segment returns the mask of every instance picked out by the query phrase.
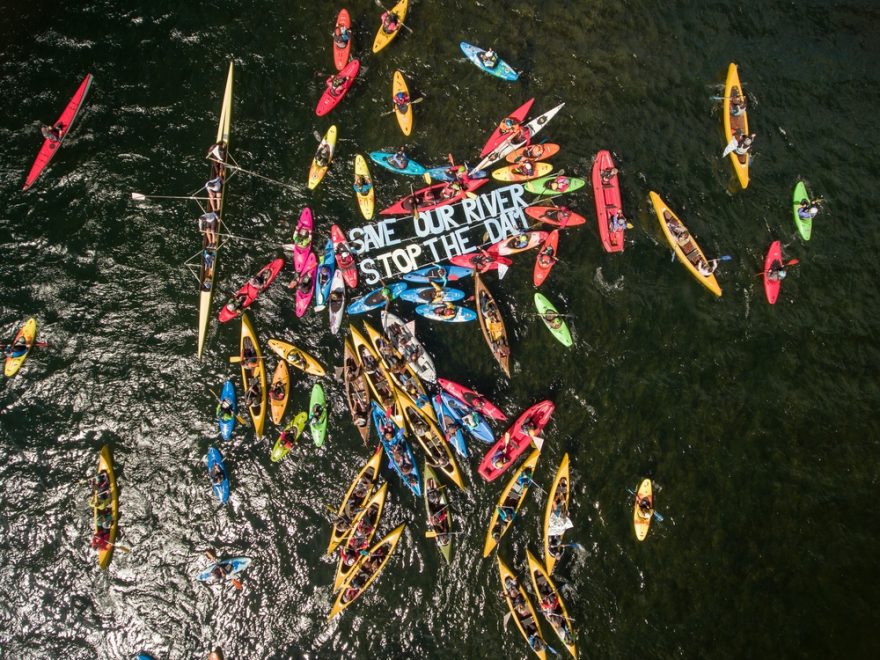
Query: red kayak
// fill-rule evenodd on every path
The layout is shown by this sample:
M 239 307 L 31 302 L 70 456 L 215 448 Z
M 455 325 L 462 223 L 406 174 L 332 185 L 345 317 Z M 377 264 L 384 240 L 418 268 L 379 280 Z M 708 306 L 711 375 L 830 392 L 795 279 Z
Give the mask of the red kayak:
M 450 262 L 455 265 L 467 268 L 471 268 L 479 273 L 483 273 L 492 270 L 497 270 L 499 266 L 508 267 L 513 263 L 510 259 L 483 251 L 459 255 L 451 257 Z
M 596 156 L 592 169 L 592 182 L 596 207 L 597 219 L 601 240 L 605 251 L 609 253 L 620 252 L 624 250 L 624 230 L 618 230 L 613 232 L 609 230 L 611 216 L 622 211 L 618 176 L 617 172 L 603 181 L 602 172 L 606 170 L 611 170 L 615 168 L 610 152 L 602 149 Z
M 547 237 L 549 233 L 542 231 L 529 231 L 504 239 L 489 246 L 487 250 L 490 254 L 497 255 L 510 255 L 515 254 L 535 248 L 543 242 Z
M 437 382 L 440 387 L 463 403 L 484 415 L 500 421 L 506 421 L 507 417 L 500 409 L 483 396 L 473 390 L 452 381 L 438 377 Z
M 467 194 L 488 183 L 489 179 L 470 180 L 461 184 L 462 190 L 457 191 L 447 183 L 435 184 L 414 192 L 419 212 L 426 211 L 461 201 Z M 408 195 L 379 213 L 383 215 L 407 215 L 412 213 L 413 207 L 413 195 Z
M 315 287 L 314 282 L 315 275 L 317 268 L 317 259 L 314 253 L 310 251 L 306 260 L 304 267 L 298 273 L 295 297 L 295 313 L 298 318 L 304 315 L 313 297 Z
M 272 261 L 258 272 L 255 278 L 262 279 L 262 285 L 258 287 L 252 285 L 250 279 L 237 291 L 228 303 L 221 308 L 218 317 L 220 322 L 224 323 L 239 317 L 243 311 L 252 305 L 261 293 L 265 292 L 279 274 L 284 265 L 284 259 L 279 258 Z
M 510 131 L 504 120 L 503 120 L 492 134 L 481 151 L 480 156 L 484 157 L 491 152 L 509 136 Z M 511 113 L 506 119 L 512 119 L 521 124 L 525 119 L 535 99 L 533 97 Z
M 334 224 L 331 228 L 331 238 L 334 248 L 337 268 L 341 270 L 344 281 L 347 286 L 352 289 L 357 288 L 358 278 L 358 272 L 355 259 L 347 240 L 346 236 L 339 226 Z
M 545 400 L 527 409 L 498 441 L 491 447 L 482 460 L 478 469 L 479 474 L 487 481 L 492 481 L 496 479 L 515 462 L 518 457 L 530 446 L 534 437 L 539 435 L 549 420 L 555 407 L 551 401 Z M 531 428 L 528 432 L 524 432 L 522 426 L 527 423 Z
M 536 258 L 533 276 L 533 284 L 538 288 L 546 279 L 557 260 L 557 251 L 559 235 L 559 230 L 555 229 L 549 234 L 542 245 Z
M 35 181 L 46 167 L 61 145 L 76 117 L 86 97 L 93 79 L 92 74 L 87 74 L 74 95 L 70 100 L 64 111 L 52 127 L 59 132 L 57 140 L 45 139 L 43 144 L 27 176 L 23 190 L 27 190 Z
M 333 47 L 334 59 L 334 63 L 337 71 L 342 71 L 348 62 L 351 49 L 351 23 L 349 14 L 346 9 L 342 9 L 339 13 L 334 31 Z M 339 34 L 339 30 L 344 27 L 348 32 L 348 41 L 337 41 Z
M 777 301 L 781 285 L 781 281 L 770 279 L 769 275 L 771 267 L 775 262 L 783 263 L 781 245 L 779 241 L 774 241 L 770 246 L 765 259 L 763 276 L 765 293 L 769 303 L 772 305 Z
M 583 224 L 587 221 L 584 217 L 572 211 L 566 207 L 545 206 L 526 207 L 525 212 L 529 217 L 544 223 L 561 227 L 569 227 Z
M 326 82 L 327 86 L 318 103 L 315 111 L 317 116 L 324 116 L 337 106 L 340 101 L 344 98 L 356 78 L 360 65 L 359 60 L 355 59 L 350 62 L 337 74 L 328 78 Z M 345 81 L 339 86 L 335 92 L 332 91 L 331 82 L 335 78 L 341 78 Z

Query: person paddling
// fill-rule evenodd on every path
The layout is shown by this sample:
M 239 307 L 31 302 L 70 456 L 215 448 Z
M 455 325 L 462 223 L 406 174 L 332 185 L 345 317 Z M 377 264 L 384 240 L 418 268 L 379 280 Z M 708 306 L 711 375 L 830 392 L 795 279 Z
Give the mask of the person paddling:
M 44 138 L 54 143 L 60 142 L 64 134 L 64 129 L 63 124 L 60 123 L 52 126 L 46 125 L 41 126 L 41 132 Z
M 498 63 L 498 54 L 491 48 L 478 54 L 478 57 L 483 66 L 489 69 L 492 69 L 496 67 Z
M 381 18 L 382 22 L 382 31 L 389 35 L 397 32 L 400 28 L 400 20 L 397 14 L 392 11 L 387 11 L 383 13 Z
M 767 271 L 767 278 L 772 281 L 778 282 L 782 280 L 786 277 L 787 273 L 785 265 L 782 261 L 777 259 L 772 263 Z
M 820 204 L 819 200 L 810 200 L 805 198 L 801 200 L 800 205 L 797 211 L 798 217 L 802 220 L 811 220 L 817 216 L 820 210 L 819 206 Z
M 14 359 L 24 356 L 30 348 L 26 340 L 23 336 L 19 336 L 14 343 L 6 346 L 3 350 L 5 357 Z

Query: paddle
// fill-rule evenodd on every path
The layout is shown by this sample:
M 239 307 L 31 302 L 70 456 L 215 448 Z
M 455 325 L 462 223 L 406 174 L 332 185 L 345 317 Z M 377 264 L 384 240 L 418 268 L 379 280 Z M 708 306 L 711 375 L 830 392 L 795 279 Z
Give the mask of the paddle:
M 576 318 L 575 315 L 571 314 L 562 314 L 556 313 L 555 316 L 565 318 Z M 543 319 L 544 315 L 537 313 L 530 313 L 527 315 L 532 316 L 534 316 L 539 317 Z
M 420 103 L 424 100 L 424 97 L 419 97 L 410 101 L 408 105 L 414 105 Z M 380 116 L 384 117 L 392 114 L 396 112 L 397 108 L 395 108 L 389 111 L 383 112 Z
M 792 267 L 800 264 L 799 259 L 794 258 L 784 263 L 782 267 Z M 769 269 L 756 274 L 756 276 L 762 276 L 766 274 L 769 270 Z
M 414 188 L 411 182 L 410 184 L 411 196 L 413 207 L 412 212 L 412 216 L 414 221 L 418 221 L 419 217 L 418 204 L 418 200 L 414 192 Z
M 384 7 L 380 0 L 374 0 L 375 4 L 386 12 L 390 13 L 388 9 Z M 398 22 L 400 26 L 406 28 L 411 34 L 414 31 L 410 28 L 398 18 Z
M 44 348 L 48 347 L 48 342 L 44 341 L 36 341 L 31 344 L 29 348 L 37 347 L 40 348 Z M 0 350 L 7 348 L 8 346 L 12 346 L 14 344 L 6 344 L 4 345 L 0 345 Z
M 465 531 L 451 532 L 439 533 L 433 530 L 429 530 L 425 532 L 426 538 L 435 538 L 440 535 L 446 536 L 447 535 L 458 535 L 466 533 Z
M 126 554 L 131 552 L 131 549 L 125 546 L 122 546 L 115 543 L 112 543 L 106 540 L 105 545 L 114 547 L 119 550 Z
M 723 158 L 727 156 L 737 147 L 738 143 L 738 139 L 734 136 L 727 145 L 724 150 L 721 156 Z
M 140 201 L 144 201 L 148 199 L 176 199 L 195 200 L 206 201 L 210 199 L 207 197 L 185 196 L 155 195 L 147 195 L 135 192 L 131 192 L 131 197 L 133 200 Z
M 248 425 L 247 421 L 243 418 L 236 412 L 235 417 L 239 424 L 246 426 Z M 218 402 L 218 403 L 222 403 L 222 400 L 212 388 L 209 388 L 209 390 L 214 397 Z
M 563 544 L 558 547 L 563 548 L 570 547 L 580 551 L 586 551 L 586 548 L 582 545 L 576 542 L 574 542 L 567 544 Z
M 532 479 L 530 477 L 529 482 L 529 484 L 535 487 L 539 490 L 546 495 L 548 494 L 546 490 L 545 490 L 538 484 Z M 542 443 L 543 445 L 543 441 L 542 439 Z

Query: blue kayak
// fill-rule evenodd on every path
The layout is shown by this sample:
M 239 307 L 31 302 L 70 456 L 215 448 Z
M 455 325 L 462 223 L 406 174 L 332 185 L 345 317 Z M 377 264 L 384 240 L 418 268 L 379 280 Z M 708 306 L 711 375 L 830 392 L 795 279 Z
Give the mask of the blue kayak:
M 473 275 L 473 269 L 453 265 L 443 266 L 436 265 L 422 268 L 403 275 L 403 280 L 412 283 L 422 283 L 427 284 L 433 281 L 439 282 L 448 281 L 455 281 Z
M 209 478 L 212 484 L 212 489 L 216 497 L 225 505 L 228 501 L 230 490 L 228 475 L 222 456 L 219 450 L 212 446 L 208 448 L 207 461 L 207 467 Z M 215 466 L 219 468 L 217 475 L 217 479 L 215 481 L 214 470 Z M 222 480 L 218 477 L 222 472 Z
M 440 428 L 449 444 L 453 446 L 458 453 L 463 457 L 468 457 L 467 447 L 461 427 L 455 418 L 443 403 L 440 395 L 435 395 L 431 401 Z
M 221 394 L 221 404 L 225 401 L 229 403 L 232 413 L 230 419 L 224 419 L 222 415 L 218 415 L 218 423 L 220 434 L 224 440 L 230 440 L 236 423 L 236 416 L 237 411 L 235 387 L 231 379 L 228 379 L 224 384 Z
M 320 311 L 324 309 L 328 300 L 332 284 L 333 277 L 335 270 L 335 255 L 334 246 L 332 240 L 328 239 L 325 246 L 325 250 L 316 272 L 315 279 L 315 311 Z
M 461 426 L 470 436 L 487 444 L 493 444 L 495 440 L 494 434 L 482 415 L 445 391 L 441 391 L 440 395 L 445 406 Z
M 465 292 L 459 289 L 445 287 L 440 289 L 442 296 L 442 300 L 433 300 L 437 291 L 432 287 L 422 287 L 420 288 L 408 289 L 401 294 L 400 298 L 405 301 L 414 303 L 451 302 L 462 300 L 465 296 Z
M 401 479 L 417 497 L 421 497 L 421 479 L 414 456 L 411 449 L 405 440 L 403 430 L 396 425 L 374 401 L 372 405 L 372 419 L 381 443 L 389 460 L 390 467 L 399 475 Z M 393 448 L 398 445 L 403 451 L 403 463 L 408 462 L 411 466 L 411 470 L 408 475 L 404 473 L 401 467 L 394 459 Z M 390 430 L 394 437 L 390 440 L 385 438 L 385 430 Z
M 436 181 L 443 181 L 450 182 L 454 180 L 454 178 L 450 172 L 451 168 L 449 165 L 445 165 L 427 169 L 426 174 L 430 176 L 430 178 Z M 478 170 L 468 175 L 470 179 L 483 179 L 489 176 L 488 170 Z
M 351 303 L 346 310 L 348 314 L 352 315 L 364 313 L 384 306 L 386 302 L 385 298 L 382 294 L 382 288 L 379 288 L 359 298 Z M 407 285 L 402 282 L 396 282 L 391 284 L 387 287 L 390 291 L 392 300 L 398 297 L 407 289 Z
M 484 72 L 506 81 L 516 81 L 520 75 L 516 71 L 505 62 L 496 56 L 496 62 L 494 66 L 490 67 L 483 63 L 479 56 L 487 51 L 463 41 L 459 43 L 462 51 L 468 59 Z
M 400 168 L 394 165 L 390 160 L 395 154 L 391 152 L 374 151 L 369 154 L 370 158 L 377 164 L 395 173 L 417 176 L 421 176 L 426 172 L 426 168 L 411 159 L 405 168 Z
M 211 565 L 206 569 L 197 575 L 197 579 L 204 582 L 217 581 L 213 576 L 213 571 L 218 566 L 223 567 L 225 574 L 225 580 L 231 579 L 247 568 L 251 564 L 251 559 L 246 557 L 240 557 L 222 560 Z
M 415 309 L 416 313 L 431 320 L 454 323 L 474 321 L 477 317 L 477 314 L 469 308 L 453 305 L 449 307 L 444 303 L 438 304 L 426 304 L 418 305 Z M 446 310 L 452 312 L 447 314 Z

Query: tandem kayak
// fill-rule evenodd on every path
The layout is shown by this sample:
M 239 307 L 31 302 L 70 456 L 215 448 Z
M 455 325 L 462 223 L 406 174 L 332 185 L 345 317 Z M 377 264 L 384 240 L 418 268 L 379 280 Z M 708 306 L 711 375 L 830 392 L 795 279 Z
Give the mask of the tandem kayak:
M 493 432 L 481 414 L 445 391 L 441 391 L 440 396 L 443 403 L 446 408 L 461 426 L 461 428 L 473 438 L 487 444 L 492 444 L 495 440 Z
M 542 660 L 547 660 L 546 644 L 537 621 L 537 615 L 527 593 L 519 582 L 517 576 L 503 561 L 500 556 L 496 555 L 503 593 L 512 617 L 522 635 L 537 656 Z
M 374 400 L 372 404 L 372 419 L 378 436 L 389 461 L 389 466 L 396 472 L 403 482 L 417 497 L 421 496 L 421 477 L 413 453 L 405 438 L 403 430 L 390 418 Z
M 780 265 L 783 263 L 782 251 L 780 241 L 776 240 L 771 244 L 765 258 L 764 265 L 763 280 L 765 293 L 769 304 L 773 305 L 777 300 L 782 282 L 778 279 L 771 279 L 770 275 L 772 268 L 777 261 Z
M 360 65 L 359 60 L 354 59 L 335 75 L 331 75 L 326 81 L 326 88 L 318 102 L 315 111 L 316 116 L 323 116 L 327 114 L 337 106 L 346 95 L 354 82 L 359 71 Z M 332 81 L 342 80 L 341 84 L 333 90 Z
M 748 120 L 736 63 L 730 63 L 725 84 L 723 99 L 723 122 L 725 145 L 739 137 L 749 135 Z M 738 155 L 735 148 L 728 154 L 740 184 L 743 189 L 747 188 L 749 181 L 749 165 L 750 157 L 748 153 Z M 731 114 L 733 109 L 737 109 L 737 114 Z
M 312 213 L 309 207 L 304 207 L 300 214 L 293 237 L 294 244 L 293 253 L 293 267 L 295 272 L 300 272 L 305 265 L 311 250 L 312 241 L 313 221 Z
M 369 498 L 380 472 L 382 453 L 377 446 L 373 455 L 364 465 L 351 483 L 336 513 L 333 527 L 331 531 L 331 539 L 325 554 L 331 554 L 348 535 L 351 530 L 351 522 L 355 516 L 355 512 L 364 508 L 364 505 Z
M 308 180 L 308 189 L 311 190 L 315 189 L 323 179 L 333 159 L 337 137 L 337 129 L 335 125 L 331 125 L 319 144 L 314 157 L 310 166 Z M 319 156 L 325 149 L 329 150 L 329 154 L 319 160 Z
M 285 426 L 275 443 L 270 453 L 270 457 L 273 462 L 281 462 L 291 450 L 303 433 L 308 420 L 308 416 L 306 412 L 301 412 L 296 415 L 294 419 Z
M 326 374 L 324 367 L 313 357 L 298 347 L 290 343 L 276 339 L 269 339 L 268 346 L 270 350 L 293 366 L 309 374 L 321 377 Z
M 527 548 L 527 559 L 532 586 L 539 601 L 542 605 L 541 609 L 546 621 L 551 627 L 573 657 L 577 659 L 577 653 L 573 630 L 572 623 L 558 589 L 540 561 Z
M 566 104 L 562 103 L 543 114 L 533 119 L 523 126 L 514 131 L 494 147 L 472 171 L 483 170 L 505 157 L 510 153 L 526 145 Z
M 421 448 L 425 455 L 425 469 L 432 467 L 447 477 L 461 489 L 465 489 L 462 477 L 449 445 L 443 433 L 435 422 L 427 413 L 434 415 L 435 411 L 427 404 L 424 410 L 420 409 L 402 390 L 398 389 L 397 394 L 398 405 L 404 418 L 412 433 L 415 440 Z
M 546 279 L 558 259 L 557 254 L 559 234 L 559 229 L 556 229 L 548 234 L 537 255 L 533 272 L 533 284 L 537 287 L 541 286 Z
M 221 436 L 224 440 L 230 440 L 236 423 L 237 406 L 235 388 L 231 379 L 227 379 L 222 389 L 219 403 L 221 407 L 224 402 L 228 404 L 231 414 L 226 420 L 222 414 L 218 414 L 218 425 Z
M 513 424 L 485 454 L 478 469 L 479 474 L 487 481 L 493 481 L 512 465 L 521 454 L 537 439 L 550 419 L 555 407 L 551 401 L 545 400 L 532 406 L 522 413 Z
M 337 71 L 342 71 L 348 63 L 352 44 L 351 19 L 348 11 L 344 8 L 339 12 L 334 30 L 333 48 L 334 64 Z M 342 28 L 349 34 L 347 39 L 337 39 Z
M 215 569 L 219 567 L 223 570 L 224 574 L 223 581 L 230 580 L 246 569 L 251 564 L 251 559 L 246 557 L 238 557 L 236 558 L 224 559 L 213 564 L 197 575 L 197 580 L 205 582 L 216 582 L 218 578 L 214 574 Z
M 597 153 L 592 167 L 591 178 L 594 196 L 599 231 L 603 247 L 607 253 L 621 252 L 624 248 L 624 233 L 623 229 L 614 231 L 610 229 L 612 216 L 622 213 L 619 179 L 616 168 L 609 151 L 603 150 Z
M 573 524 L 569 518 L 569 508 L 571 491 L 570 484 L 569 455 L 565 453 L 548 491 L 543 523 L 543 546 L 545 566 L 548 574 L 552 574 L 555 564 L 562 555 L 562 536 L 566 529 L 573 527 Z
M 440 282 L 455 281 L 471 276 L 473 272 L 472 269 L 458 266 L 440 266 L 439 265 L 425 267 L 405 274 L 401 277 L 407 282 L 414 283 L 430 283 L 434 281 Z
M 211 483 L 213 494 L 220 500 L 221 504 L 226 504 L 229 498 L 230 488 L 227 470 L 221 453 L 216 447 L 209 447 L 206 459 L 208 475 Z
M 284 264 L 284 258 L 277 258 L 258 271 L 256 275 L 245 283 L 221 309 L 218 315 L 218 320 L 223 323 L 233 320 L 239 316 L 256 301 L 259 296 L 266 291 L 278 276 Z M 260 283 L 258 287 L 253 284 L 252 280 Z
M 533 484 L 532 477 L 541 453 L 540 449 L 534 449 L 519 468 L 515 471 L 502 491 L 492 512 L 484 541 L 483 557 L 487 558 L 496 547 L 501 538 L 509 529 L 525 501 L 529 488 Z
M 17 351 L 13 352 L 11 356 L 5 357 L 4 374 L 7 377 L 12 377 L 16 375 L 27 358 L 35 342 L 37 330 L 37 322 L 35 318 L 31 317 L 25 321 L 22 327 L 18 331 L 10 345 L 14 347 L 20 340 L 24 339 L 26 348 L 22 354 L 15 356 Z
M 435 184 L 421 189 L 400 199 L 394 204 L 380 211 L 380 215 L 409 215 L 413 213 L 414 197 L 418 211 L 422 212 L 449 205 L 459 202 L 475 190 L 487 183 L 489 179 L 478 179 L 459 184 L 445 183 Z
M 408 160 L 406 167 L 401 168 L 393 164 L 392 160 L 396 153 L 379 151 L 374 151 L 369 154 L 371 160 L 377 164 L 395 173 L 416 176 L 421 176 L 427 171 L 423 166 L 411 159 Z
M 346 338 L 344 342 L 343 363 L 342 373 L 345 398 L 354 424 L 362 438 L 363 444 L 367 445 L 369 434 L 369 420 L 368 416 L 370 395 L 369 395 L 367 382 L 363 374 L 363 368 L 350 340 Z
M 415 312 L 420 315 L 431 320 L 437 321 L 457 323 L 462 322 L 469 322 L 474 320 L 478 317 L 475 312 L 468 308 L 454 305 L 450 303 L 442 303 L 440 304 L 425 304 L 419 305 L 415 308 Z
M 388 300 L 393 300 L 398 297 L 407 289 L 407 285 L 403 282 L 394 282 L 383 288 L 376 289 L 350 303 L 346 311 L 350 315 L 355 315 L 364 313 L 382 307 L 387 303 L 386 298 L 383 292 L 386 287 L 389 291 L 389 295 Z
M 583 225 L 587 220 L 582 216 L 572 211 L 566 207 L 546 206 L 534 206 L 525 208 L 525 212 L 529 217 L 544 223 L 556 226 L 563 228 L 572 226 Z
M 93 510 L 93 524 L 94 534 L 91 546 L 97 550 L 98 564 L 100 569 L 105 570 L 109 565 L 115 545 L 118 528 L 118 489 L 115 477 L 114 467 L 109 445 L 104 445 L 101 450 L 98 463 L 98 480 L 103 473 L 105 479 L 104 494 L 103 498 L 99 498 L 99 492 L 93 492 L 91 503 Z M 107 518 L 110 518 L 110 528 L 106 527 Z M 99 518 L 102 519 L 99 525 Z
M 345 539 L 340 547 L 340 551 L 333 588 L 334 592 L 340 588 L 348 578 L 353 567 L 360 556 L 359 552 L 361 548 L 368 547 L 377 529 L 385 503 L 388 487 L 388 482 L 386 482 L 372 494 L 355 515 L 351 523 L 352 533 Z
M 452 544 L 453 539 L 451 534 L 452 514 L 449 508 L 449 504 L 445 489 L 441 484 L 431 466 L 426 464 L 424 472 L 424 483 L 423 487 L 427 521 L 427 530 L 425 534 L 433 537 L 446 562 L 449 563 L 451 558 Z
M 324 252 L 317 268 L 315 279 L 315 312 L 321 311 L 325 308 L 328 301 L 334 273 L 336 268 L 334 247 L 332 239 L 327 239 Z
M 340 270 L 346 286 L 353 289 L 357 287 L 358 281 L 358 271 L 354 255 L 344 232 L 339 226 L 335 224 L 331 226 L 331 237 L 335 254 L 337 268 Z
M 551 175 L 530 181 L 524 184 L 525 190 L 530 193 L 542 195 L 558 195 L 573 192 L 582 188 L 586 183 L 584 179 L 570 177 L 563 175 Z
M 513 111 L 504 119 L 499 124 L 493 132 L 481 151 L 480 156 L 485 157 L 509 137 L 512 127 L 517 126 L 523 122 L 536 99 L 532 98 Z
M 539 315 L 547 328 L 560 343 L 567 347 L 572 346 L 572 339 L 568 328 L 565 322 L 558 312 L 556 308 L 543 294 L 536 292 L 534 296 L 535 305 Z
M 467 58 L 482 71 L 500 79 L 511 82 L 516 81 L 519 76 L 518 72 L 511 67 L 508 63 L 496 56 L 495 63 L 491 66 L 486 64 L 480 56 L 488 51 L 463 41 L 460 44 L 460 48 Z
M 328 419 L 329 415 L 323 388 L 320 383 L 315 383 L 311 392 L 309 407 L 309 426 L 314 446 L 321 447 L 326 440 Z M 320 413 L 315 417 L 315 411 L 316 407 L 320 407 Z
M 502 314 L 496 302 L 478 274 L 475 274 L 475 293 L 477 314 L 484 339 L 492 354 L 506 375 L 510 378 L 510 368 L 509 364 L 510 348 L 508 337 Z
M 456 452 L 463 457 L 467 458 L 468 452 L 462 427 L 443 402 L 443 398 L 439 394 L 432 397 L 431 402 L 439 428 L 443 433 L 445 439 L 448 444 L 455 448 Z
M 355 194 L 359 209 L 361 213 L 366 220 L 371 220 L 374 214 L 375 200 L 375 194 L 369 169 L 366 160 L 361 154 L 356 154 L 354 164 L 355 186 L 357 186 L 359 177 L 362 181 L 367 190 L 361 194 L 355 187 Z
M 454 302 L 465 298 L 465 292 L 459 289 L 448 287 L 443 287 L 439 289 L 435 289 L 431 287 L 416 288 L 408 289 L 401 294 L 400 298 L 405 301 L 415 303 L 431 303 L 438 304 L 441 302 Z
M 374 54 L 379 52 L 387 46 L 398 34 L 402 29 L 407 13 L 409 0 L 401 0 L 391 8 L 390 12 L 386 11 L 382 16 L 382 21 L 375 37 L 372 47 L 372 51 Z M 398 23 L 396 29 L 388 30 L 386 20 L 389 13 L 396 15 Z
M 485 397 L 474 390 L 447 379 L 438 378 L 437 382 L 440 387 L 460 401 L 475 410 L 487 416 L 500 421 L 506 421 L 507 417 L 502 411 Z

